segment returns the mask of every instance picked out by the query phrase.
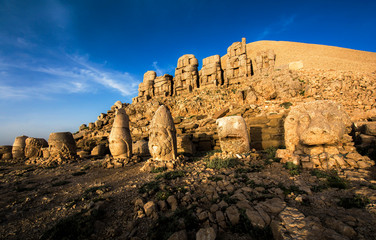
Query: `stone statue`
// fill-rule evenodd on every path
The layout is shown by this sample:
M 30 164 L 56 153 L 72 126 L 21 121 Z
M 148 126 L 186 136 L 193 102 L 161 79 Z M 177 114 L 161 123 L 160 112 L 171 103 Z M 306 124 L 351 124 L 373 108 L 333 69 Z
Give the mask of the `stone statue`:
M 285 144 L 287 149 L 293 152 L 296 150 L 300 150 L 306 146 L 323 145 L 333 145 L 340 141 L 344 134 L 347 126 L 351 124 L 350 118 L 344 110 L 342 106 L 332 101 L 323 100 L 319 101 L 314 101 L 301 104 L 292 108 L 284 123 L 285 133 Z
M 173 120 L 171 114 L 169 110 L 166 106 L 162 105 L 157 109 L 150 125 L 149 146 L 149 150 L 151 155 L 154 160 L 160 160 L 167 161 L 176 159 L 177 155 L 177 148 L 176 131 Z
M 117 110 L 117 114 L 116 114 L 109 138 L 108 137 L 110 152 L 114 158 L 130 158 L 132 155 L 132 141 L 130 133 L 129 124 L 129 118 L 124 109 L 122 108 Z
M 188 92 L 192 92 L 192 90 L 199 87 L 198 74 L 198 61 L 196 57 L 192 54 L 186 54 L 179 58 L 178 61 L 177 67 L 175 71 L 174 85 L 175 93 L 176 95 L 180 95 L 182 93 Z
M 25 156 L 28 158 L 44 157 L 43 156 L 42 148 L 48 147 L 48 144 L 46 140 L 42 138 L 34 138 L 30 137 L 25 140 L 26 147 L 25 145 Z
M 199 71 L 200 79 L 200 88 L 207 87 L 215 87 L 223 84 L 222 70 L 221 67 L 220 56 L 218 55 L 214 55 L 203 59 L 203 66 L 201 70 Z
M 154 83 L 154 96 L 160 96 L 164 97 L 171 96 L 173 92 L 172 86 L 173 78 L 171 75 L 166 74 L 162 76 L 160 76 L 155 78 Z
M 8 160 L 12 159 L 12 146 L 8 145 L 3 145 L 5 146 L 0 146 L 0 159 L 4 160 Z
M 255 68 L 255 73 L 269 73 L 273 71 L 274 70 L 275 62 L 276 55 L 272 49 L 267 49 L 269 50 L 258 52 L 255 58 L 256 67 Z
M 218 133 L 221 149 L 224 152 L 230 152 L 235 154 L 238 153 L 244 153 L 250 151 L 250 143 L 247 129 L 246 124 L 242 116 L 231 116 L 220 118 L 216 120 Z
M 51 133 L 49 136 L 48 142 L 49 148 L 49 153 L 51 158 L 59 157 L 67 159 L 71 159 L 72 157 L 76 156 L 76 144 L 72 134 L 69 132 L 57 132 L 55 133 Z
M 25 145 L 25 140 L 29 137 L 25 136 L 18 136 L 17 138 L 16 136 L 14 143 L 13 142 L 12 153 L 13 159 L 21 159 L 25 158 L 25 152 L 24 152 L 26 144 Z
M 235 42 L 228 48 L 226 58 L 226 63 L 224 71 L 225 79 L 225 84 L 228 85 L 245 82 L 246 78 L 251 76 L 252 72 L 251 71 L 251 59 L 247 56 L 246 45 L 246 39 L 242 37 L 242 42 Z

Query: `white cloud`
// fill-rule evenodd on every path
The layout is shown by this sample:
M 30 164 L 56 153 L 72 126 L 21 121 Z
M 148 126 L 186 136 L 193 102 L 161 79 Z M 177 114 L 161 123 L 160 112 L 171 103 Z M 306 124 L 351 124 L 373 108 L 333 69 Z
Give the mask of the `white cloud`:
M 154 61 L 152 65 L 154 68 L 158 76 L 159 76 L 163 75 L 163 71 L 160 67 L 159 69 L 158 62 L 156 61 Z
M 263 31 L 258 35 L 257 40 L 263 40 L 269 35 L 274 33 L 279 34 L 286 31 L 294 22 L 296 17 L 296 15 L 292 15 L 286 18 L 286 17 L 281 18 L 280 20 L 275 23 L 270 25 L 270 26 L 265 27 Z

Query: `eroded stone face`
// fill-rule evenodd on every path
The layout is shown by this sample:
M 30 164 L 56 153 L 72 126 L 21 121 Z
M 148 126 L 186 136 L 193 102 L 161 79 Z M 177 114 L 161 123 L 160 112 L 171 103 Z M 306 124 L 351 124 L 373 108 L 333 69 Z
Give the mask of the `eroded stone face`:
M 14 143 L 13 142 L 12 153 L 13 159 L 21 159 L 25 157 L 25 147 L 26 145 L 25 140 L 29 137 L 25 136 L 18 136 L 17 138 L 16 136 Z
M 242 153 L 250 151 L 250 145 L 249 138 L 245 121 L 241 116 L 232 116 L 228 117 L 221 118 L 216 120 L 218 133 L 221 149 L 223 152 Z
M 171 96 L 173 92 L 172 85 L 173 78 L 171 75 L 165 74 L 165 75 L 158 77 L 155 78 L 154 83 L 154 95 L 157 96 L 162 96 L 164 97 Z
M 176 131 L 171 114 L 166 106 L 162 105 L 157 110 L 152 120 L 150 125 L 149 144 L 149 150 L 151 155 L 154 160 L 160 160 L 167 161 L 176 159 L 177 154 L 177 150 Z
M 55 133 L 51 133 L 48 140 L 49 150 L 50 157 L 54 158 L 55 157 L 61 157 L 66 159 L 70 159 L 76 155 L 76 144 L 74 140 L 73 135 L 69 132 L 57 132 Z
M 25 140 L 26 147 L 25 145 L 25 156 L 28 158 L 44 157 L 43 156 L 42 148 L 48 147 L 48 144 L 46 140 L 42 138 L 34 138 L 30 137 Z
M 196 57 L 192 54 L 186 54 L 179 58 L 178 61 L 177 67 L 175 71 L 174 85 L 175 93 L 176 95 L 180 95 L 182 93 L 186 92 L 190 92 L 194 89 L 199 87 L 198 76 L 198 61 Z
M 255 72 L 258 73 L 269 73 L 274 70 L 275 62 L 276 55 L 272 49 L 267 49 L 269 50 L 258 52 L 255 59 Z
M 223 84 L 222 71 L 221 67 L 220 56 L 218 55 L 214 55 L 203 59 L 203 66 L 199 73 L 200 77 L 200 88 L 207 87 L 215 87 Z
M 108 139 L 109 143 L 110 152 L 114 158 L 130 158 L 132 155 L 132 141 L 130 133 L 129 124 L 129 118 L 124 109 L 122 108 L 117 111 L 111 131 Z
M 333 145 L 340 141 L 345 132 L 347 126 L 351 124 L 350 119 L 346 112 L 343 110 L 342 106 L 332 101 L 323 100 L 321 101 L 317 101 L 305 103 L 294 107 L 291 110 L 285 121 L 285 139 L 286 149 L 293 151 L 304 148 L 304 146 L 327 145 Z

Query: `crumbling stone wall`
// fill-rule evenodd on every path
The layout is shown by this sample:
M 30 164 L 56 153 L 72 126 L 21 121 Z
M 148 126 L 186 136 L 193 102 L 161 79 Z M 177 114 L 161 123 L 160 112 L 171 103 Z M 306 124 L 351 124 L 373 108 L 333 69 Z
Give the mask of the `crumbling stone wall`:
M 174 85 L 175 91 L 174 91 L 176 95 L 180 95 L 180 94 L 188 92 L 192 92 L 192 90 L 197 88 L 199 87 L 198 74 L 198 61 L 196 57 L 192 54 L 188 54 L 184 55 L 178 59 L 177 67 L 175 71 Z
M 223 84 L 223 75 L 221 67 L 220 59 L 220 55 L 215 55 L 203 59 L 203 64 L 202 68 L 199 72 L 200 82 L 200 88 L 210 87 L 214 87 L 219 86 Z

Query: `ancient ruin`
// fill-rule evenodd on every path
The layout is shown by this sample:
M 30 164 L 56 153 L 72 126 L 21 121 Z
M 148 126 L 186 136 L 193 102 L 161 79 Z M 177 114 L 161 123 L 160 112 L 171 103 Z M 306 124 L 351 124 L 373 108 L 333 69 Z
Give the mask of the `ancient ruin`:
M 175 160 L 177 156 L 177 148 L 176 131 L 173 120 L 171 114 L 169 110 L 166 106 L 162 105 L 158 109 L 155 113 L 150 125 L 149 146 L 149 150 L 153 160 L 162 161 L 168 161 Z
M 172 95 L 173 91 L 173 76 L 166 74 L 162 76 L 160 76 L 155 78 L 154 83 L 154 96 L 159 97 L 167 97 Z
M 17 160 L 25 158 L 25 145 L 26 147 L 25 140 L 29 137 L 25 136 L 20 136 L 16 137 L 14 142 L 13 144 L 12 151 L 12 155 L 13 159 Z
M 143 82 L 139 84 L 139 91 L 138 98 L 144 100 L 148 100 L 152 97 L 154 96 L 154 81 L 156 77 L 157 76 L 155 71 L 147 71 L 144 75 L 144 77 Z
M 354 150 L 353 144 L 349 135 L 351 122 L 349 116 L 344 110 L 342 106 L 332 101 L 321 100 L 323 101 L 317 101 L 309 102 L 293 107 L 290 112 L 285 121 L 285 142 L 286 150 L 280 149 L 277 155 L 281 157 L 284 161 L 292 161 L 296 164 L 301 164 L 307 168 L 321 168 L 328 169 L 332 168 L 363 167 L 368 167 L 372 165 L 372 161 L 367 158 L 358 157 L 358 161 L 354 162 L 353 159 L 342 156 Z
M 108 138 L 109 146 L 111 153 L 114 158 L 130 158 L 132 155 L 132 140 L 129 129 L 129 118 L 124 109 L 122 108 L 118 110 L 117 109 L 117 113 L 115 117 L 111 132 Z
M 223 62 L 224 78 L 224 84 L 229 85 L 244 82 L 249 78 L 252 74 L 251 68 L 252 64 L 250 57 L 248 57 L 246 47 L 246 39 L 242 37 L 242 41 L 233 43 L 227 50 L 227 54 Z
M 44 148 L 48 147 L 48 144 L 46 140 L 42 138 L 36 138 L 30 137 L 25 140 L 26 147 L 25 145 L 25 156 L 26 158 L 30 158 L 43 157 L 43 153 L 42 148 Z
M 0 154 L 1 160 L 8 160 L 12 159 L 12 146 L 10 145 L 3 145 L 5 146 L 0 146 Z
M 218 132 L 219 139 L 222 152 L 230 152 L 234 154 L 245 153 L 250 151 L 250 143 L 249 139 L 248 132 L 244 119 L 240 116 L 230 116 L 226 117 L 220 118 L 216 120 Z
M 54 133 L 50 133 L 48 141 L 49 149 L 49 154 L 51 158 L 59 158 L 65 160 L 73 160 L 76 155 L 76 144 L 72 134 L 69 132 L 58 132 Z
M 192 92 L 192 90 L 197 88 L 199 87 L 198 70 L 198 61 L 194 55 L 192 54 L 188 54 L 184 55 L 178 59 L 177 67 L 175 71 L 174 86 L 174 94 L 179 95 L 183 93 Z
M 275 55 L 274 50 L 270 49 L 266 51 L 264 51 L 258 52 L 255 59 L 255 66 L 254 68 L 255 74 L 265 74 L 269 73 L 269 74 L 274 71 L 276 54 Z
M 219 86 L 223 84 L 223 73 L 221 67 L 220 55 L 214 55 L 203 59 L 203 64 L 202 68 L 199 72 L 199 76 L 200 88 L 210 87 L 214 87 Z

